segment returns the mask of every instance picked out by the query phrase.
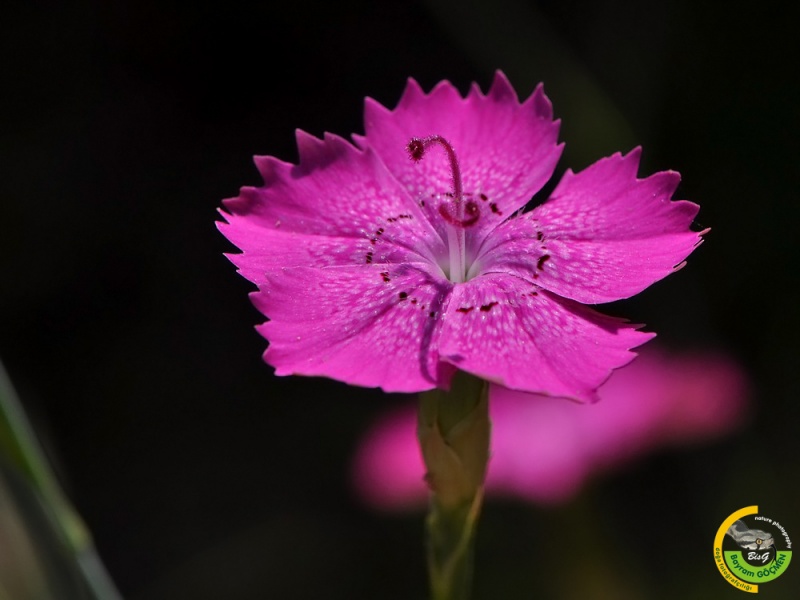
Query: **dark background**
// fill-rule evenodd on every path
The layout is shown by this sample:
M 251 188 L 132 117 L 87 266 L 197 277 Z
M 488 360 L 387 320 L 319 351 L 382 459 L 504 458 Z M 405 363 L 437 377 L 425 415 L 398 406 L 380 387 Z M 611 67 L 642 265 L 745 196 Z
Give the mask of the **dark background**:
M 360 133 L 363 96 L 394 106 L 409 75 L 428 89 L 445 77 L 465 92 L 473 79 L 486 89 L 496 68 L 503 69 L 523 97 L 542 79 L 561 119 L 566 150 L 559 169 L 582 167 L 614 151 L 644 145 L 643 174 L 672 167 L 684 175 L 678 195 L 701 203 L 700 223 L 713 231 L 683 271 L 612 310 L 648 324 L 669 347 L 722 349 L 745 365 L 754 383 L 756 409 L 747 428 L 721 443 L 658 455 L 597 483 L 571 505 L 550 509 L 489 501 L 479 533 L 475 598 L 530 598 L 539 585 L 544 598 L 739 598 L 719 576 L 711 559 L 712 534 L 729 513 L 755 502 L 800 539 L 798 435 L 798 244 L 798 76 L 797 17 L 787 3 L 603 2 L 499 0 L 495 3 L 328 1 L 288 3 L 26 2 L 2 8 L 0 123 L 0 355 L 54 457 L 68 492 L 95 535 L 100 554 L 124 595 L 135 600 L 178 598 L 422 598 L 425 594 L 421 515 L 381 516 L 362 509 L 348 488 L 348 461 L 360 433 L 382 409 L 408 399 L 325 381 L 275 377 L 259 357 L 266 343 L 252 329 L 262 319 L 245 297 L 250 288 L 221 254 L 232 249 L 213 226 L 220 200 L 260 181 L 250 156 L 265 153 L 295 161 L 293 131 Z M 788 597 L 797 586 L 800 567 L 770 587 L 771 598 Z

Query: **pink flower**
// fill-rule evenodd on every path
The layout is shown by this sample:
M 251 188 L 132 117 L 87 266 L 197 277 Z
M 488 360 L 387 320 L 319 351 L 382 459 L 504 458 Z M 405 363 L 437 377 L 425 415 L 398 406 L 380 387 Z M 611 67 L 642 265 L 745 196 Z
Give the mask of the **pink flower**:
M 649 350 L 628 366 L 617 371 L 598 391 L 601 402 L 588 406 L 546 396 L 526 394 L 497 386 L 491 388 L 492 449 L 486 485 L 488 495 L 517 497 L 539 503 L 564 502 L 576 494 L 585 481 L 597 473 L 611 469 L 663 447 L 686 444 L 716 437 L 731 431 L 742 422 L 747 406 L 748 385 L 745 376 L 735 362 L 718 355 L 688 355 L 671 357 Z M 353 460 L 353 481 L 359 496 L 367 503 L 377 508 L 395 510 L 422 506 L 429 495 L 423 479 L 424 467 L 414 437 L 416 422 L 414 406 L 409 406 L 385 415 L 366 433 Z
M 551 176 L 563 147 L 557 143 L 558 124 L 541 86 L 523 103 L 500 72 L 485 96 L 476 85 L 464 99 L 448 81 L 441 82 L 427 96 L 412 79 L 393 112 L 368 98 L 365 105 L 365 136 L 354 136 L 356 146 L 330 133 L 320 140 L 298 130 L 299 165 L 291 165 L 272 157 L 255 158 L 265 186 L 242 188 L 239 197 L 226 200 L 220 231 L 244 253 L 230 256 L 242 275 L 258 286 L 252 301 L 269 320 L 257 329 L 270 343 L 263 357 L 281 375 L 326 376 L 359 386 L 377 386 L 387 391 L 414 392 L 447 387 L 456 368 L 513 389 L 593 401 L 596 388 L 616 369 L 634 358 L 630 350 L 654 336 L 584 306 L 627 298 L 674 271 L 701 241 L 701 234 L 688 229 L 699 207 L 687 201 L 670 201 L 680 176 L 671 170 L 637 180 L 640 149 L 602 159 L 578 174 L 568 170 L 548 200 L 530 212 L 520 212 Z

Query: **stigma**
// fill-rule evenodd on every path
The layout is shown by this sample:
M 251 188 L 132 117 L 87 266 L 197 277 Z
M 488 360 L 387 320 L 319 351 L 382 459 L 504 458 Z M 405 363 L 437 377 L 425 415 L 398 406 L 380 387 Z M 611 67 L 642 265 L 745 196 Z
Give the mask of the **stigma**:
M 438 212 L 446 224 L 447 240 L 449 252 L 449 279 L 455 283 L 465 282 L 467 269 L 466 260 L 466 240 L 465 229 L 477 223 L 480 218 L 480 209 L 477 203 L 470 199 L 465 199 L 459 162 L 454 148 L 445 138 L 439 135 L 431 135 L 423 138 L 413 137 L 405 148 L 414 162 L 422 160 L 432 146 L 438 146 L 443 149 L 449 162 L 452 187 L 452 193 L 445 195 L 447 199 L 438 206 Z

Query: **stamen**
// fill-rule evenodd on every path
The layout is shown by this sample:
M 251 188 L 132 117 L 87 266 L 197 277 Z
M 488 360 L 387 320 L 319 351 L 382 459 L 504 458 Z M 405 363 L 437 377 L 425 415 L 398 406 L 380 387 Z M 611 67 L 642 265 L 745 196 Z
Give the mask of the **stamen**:
M 450 268 L 449 279 L 455 283 L 464 282 L 466 277 L 466 269 L 465 228 L 475 224 L 481 215 L 477 203 L 471 200 L 465 201 L 459 163 L 455 151 L 450 143 L 440 135 L 432 135 L 422 138 L 412 138 L 407 147 L 410 158 L 416 162 L 422 159 L 427 149 L 432 145 L 437 145 L 443 148 L 449 160 L 453 186 L 452 203 L 443 203 L 438 207 L 438 211 L 446 223 L 450 260 Z

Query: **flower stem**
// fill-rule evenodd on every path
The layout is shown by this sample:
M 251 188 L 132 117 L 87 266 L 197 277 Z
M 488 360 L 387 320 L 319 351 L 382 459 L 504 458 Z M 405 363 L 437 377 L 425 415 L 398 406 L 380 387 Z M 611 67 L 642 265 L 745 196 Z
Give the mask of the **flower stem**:
M 418 437 L 427 472 L 426 479 L 431 489 L 430 511 L 426 521 L 428 567 L 432 600 L 467 600 L 470 593 L 475 532 L 482 504 L 483 488 L 489 453 L 490 424 L 488 414 L 488 385 L 484 381 L 462 372 L 457 372 L 449 391 L 436 390 L 421 394 L 418 428 Z
M 433 498 L 431 502 L 431 509 L 426 521 L 428 564 L 432 600 L 465 600 L 470 597 L 474 548 L 475 533 L 482 502 L 483 492 L 481 488 L 475 496 L 472 503 L 454 509 L 446 510 Z

